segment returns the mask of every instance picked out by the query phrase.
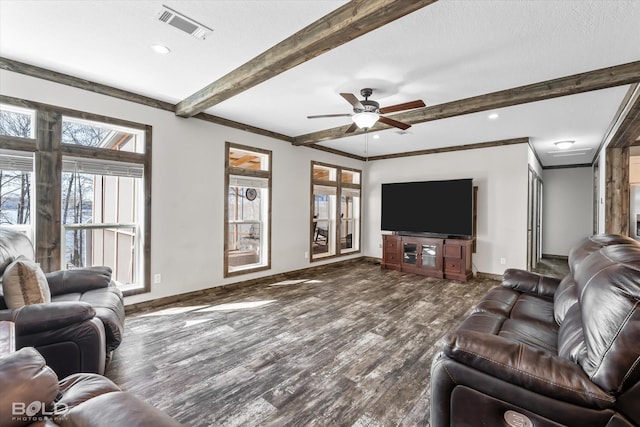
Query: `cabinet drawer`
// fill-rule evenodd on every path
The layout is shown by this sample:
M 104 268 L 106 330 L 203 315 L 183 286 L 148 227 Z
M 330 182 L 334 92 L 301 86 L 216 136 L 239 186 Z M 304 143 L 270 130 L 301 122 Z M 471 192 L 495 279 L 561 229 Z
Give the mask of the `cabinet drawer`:
M 394 252 L 399 251 L 400 245 L 399 239 L 391 238 L 385 238 L 385 248 L 386 250 Z
M 399 253 L 392 252 L 394 253 L 385 253 L 385 255 L 384 259 L 386 263 L 395 264 L 400 264 L 400 262 L 401 258 Z
M 461 268 L 462 264 L 461 260 L 457 259 L 445 259 L 444 262 L 444 268 L 445 272 L 462 272 Z
M 458 259 L 462 257 L 462 246 L 458 245 L 445 244 L 444 247 L 444 257 L 447 258 L 458 258 Z

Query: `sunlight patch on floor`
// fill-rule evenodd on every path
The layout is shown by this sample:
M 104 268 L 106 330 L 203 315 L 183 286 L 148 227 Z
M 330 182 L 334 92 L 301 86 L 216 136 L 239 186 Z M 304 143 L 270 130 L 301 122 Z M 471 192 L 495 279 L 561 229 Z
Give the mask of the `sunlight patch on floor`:
M 321 283 L 324 281 L 311 279 L 298 279 L 296 280 L 286 280 L 271 284 L 268 286 L 287 286 L 299 284 L 314 284 Z
M 187 320 L 185 323 L 184 327 L 188 327 L 203 323 L 207 322 L 212 320 L 213 319 L 206 318 L 205 319 L 191 320 Z
M 218 311 L 240 310 L 258 308 L 272 303 L 277 300 L 261 300 L 259 301 L 249 301 L 234 303 L 229 303 L 212 306 L 195 311 L 199 313 L 205 312 Z
M 207 307 L 207 305 L 198 305 L 194 306 L 172 307 L 157 311 L 143 314 L 138 317 L 160 316 L 181 314 L 198 310 L 204 307 Z

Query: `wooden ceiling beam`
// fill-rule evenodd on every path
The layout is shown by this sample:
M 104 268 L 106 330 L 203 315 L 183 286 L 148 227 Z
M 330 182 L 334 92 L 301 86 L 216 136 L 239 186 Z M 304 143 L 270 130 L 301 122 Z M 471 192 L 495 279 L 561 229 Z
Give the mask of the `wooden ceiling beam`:
M 629 106 L 624 117 L 612 137 L 608 145 L 609 148 L 621 148 L 631 146 L 638 143 L 640 139 L 640 85 L 635 85 L 633 96 L 629 101 Z
M 397 19 L 433 3 L 438 0 L 352 0 L 301 30 L 234 70 L 178 103 L 175 110 L 178 116 L 191 117 L 215 105 L 313 58 Z
M 397 120 L 411 124 L 415 124 L 473 113 L 571 95 L 640 82 L 640 61 L 629 63 L 527 85 L 437 105 L 425 107 L 397 114 L 390 116 Z M 293 145 L 308 145 L 327 140 L 332 140 L 364 133 L 361 129 L 347 135 L 345 132 L 350 125 L 347 125 L 295 137 Z M 389 128 L 389 126 L 378 123 L 367 132 L 373 132 Z

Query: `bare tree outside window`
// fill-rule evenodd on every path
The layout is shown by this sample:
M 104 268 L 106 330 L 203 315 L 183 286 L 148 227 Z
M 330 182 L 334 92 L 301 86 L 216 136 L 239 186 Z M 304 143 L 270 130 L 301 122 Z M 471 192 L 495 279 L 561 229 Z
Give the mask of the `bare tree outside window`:
M 85 174 L 77 170 L 72 172 L 66 172 L 62 174 L 62 224 L 82 224 L 94 222 L 94 186 L 95 175 Z M 69 121 L 63 121 L 62 139 L 63 143 L 95 147 L 99 146 L 108 132 L 102 128 Z M 73 241 L 67 241 L 68 261 L 71 265 L 79 267 L 84 265 L 84 259 L 87 231 L 77 229 L 70 233 Z
M 31 172 L 12 169 L 10 166 L 6 167 L 0 169 L 0 224 L 30 224 L 31 188 Z M 26 138 L 30 138 L 32 134 L 32 129 L 33 115 L 31 114 L 8 110 L 0 109 L 0 135 Z

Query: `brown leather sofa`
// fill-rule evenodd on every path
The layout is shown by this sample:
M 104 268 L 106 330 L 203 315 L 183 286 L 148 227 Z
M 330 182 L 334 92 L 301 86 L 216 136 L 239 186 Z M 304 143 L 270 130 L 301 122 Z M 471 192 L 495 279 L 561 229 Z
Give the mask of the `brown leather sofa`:
M 17 258 L 21 256 L 29 260 L 34 260 L 34 250 L 29 238 L 18 232 L 0 228 L 0 321 L 11 321 L 15 323 L 16 341 L 16 348 L 35 347 L 44 357 L 51 368 L 61 377 L 80 372 L 104 373 L 107 357 L 120 344 L 123 335 L 125 318 L 123 294 L 111 279 L 111 270 L 107 267 L 94 267 L 52 272 L 45 274 L 51 296 L 51 303 L 34 304 L 16 308 L 7 308 L 2 290 L 2 277 L 6 268 Z
M 431 374 L 431 426 L 532 426 L 539 427 L 574 426 L 578 427 L 596 426 L 619 427 L 640 425 L 640 245 L 630 238 L 614 235 L 597 235 L 583 240 L 569 252 L 570 275 L 559 279 L 515 269 L 505 270 L 502 286 L 492 289 L 455 331 L 441 339 L 439 352 L 433 359 Z
M 0 355 L 0 427 L 21 427 L 26 426 L 39 427 L 68 426 L 99 427 L 125 426 L 130 427 L 173 427 L 182 425 L 163 412 L 130 393 L 123 391 L 107 378 L 96 374 L 74 374 L 60 381 L 56 375 L 46 364 L 44 358 L 34 349 L 28 347 L 7 355 Z

